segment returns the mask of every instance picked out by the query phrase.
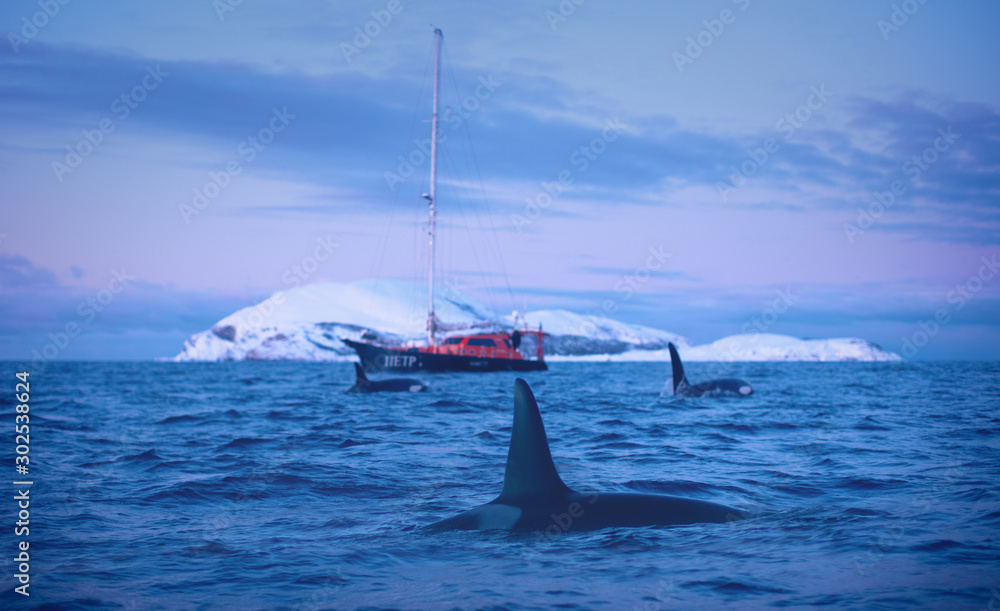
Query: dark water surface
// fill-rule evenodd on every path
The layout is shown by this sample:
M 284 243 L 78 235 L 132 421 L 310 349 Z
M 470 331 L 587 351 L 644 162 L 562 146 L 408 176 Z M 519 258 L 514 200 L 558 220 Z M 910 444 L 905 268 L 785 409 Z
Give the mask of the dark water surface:
M 539 401 L 557 467 L 567 484 L 581 490 L 659 492 L 721 502 L 755 515 L 736 523 L 536 535 L 468 532 L 428 534 L 419 527 L 491 500 L 499 493 L 510 434 L 513 374 L 440 374 L 426 377 L 428 393 L 345 395 L 353 380 L 352 365 L 273 363 L 55 363 L 31 376 L 31 599 L 14 594 L 16 501 L 5 495 L 3 608 L 48 604 L 59 609 L 259 608 L 335 609 L 638 609 L 731 608 L 983 609 L 1000 606 L 1000 520 L 1000 363 L 784 363 L 688 364 L 688 377 L 696 382 L 712 373 L 746 378 L 757 390 L 749 399 L 660 398 L 669 367 L 666 363 L 555 363 L 550 371 L 525 375 Z M 6 364 L 3 416 L 9 433 L 1 453 L 14 480 L 14 365 Z

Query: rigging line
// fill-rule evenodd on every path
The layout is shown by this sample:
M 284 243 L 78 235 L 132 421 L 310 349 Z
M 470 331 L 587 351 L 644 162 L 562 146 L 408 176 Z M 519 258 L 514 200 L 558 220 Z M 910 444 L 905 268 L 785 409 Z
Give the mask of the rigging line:
M 465 174 L 458 172 L 460 158 L 457 153 L 465 153 L 465 149 L 460 146 L 455 156 L 451 156 L 450 150 L 448 161 L 456 170 L 453 174 L 457 177 L 450 186 L 454 191 L 456 198 L 456 205 L 460 208 L 464 221 L 463 225 L 466 229 L 466 236 L 470 236 L 472 227 L 468 208 L 465 204 L 475 199 L 468 196 L 468 180 Z M 480 255 L 478 247 L 478 235 L 474 238 L 470 238 L 470 244 L 476 263 L 481 275 L 489 272 L 488 267 L 490 258 L 489 245 L 486 239 L 486 251 Z M 446 89 L 450 89 L 457 107 L 460 102 L 457 87 L 457 80 L 450 62 L 446 56 L 445 67 L 445 79 Z M 491 282 L 488 281 L 485 286 L 489 308 L 493 311 L 493 318 L 498 320 L 495 296 Z M 485 230 L 478 214 L 474 214 L 476 223 L 485 235 Z M 467 160 L 467 154 L 460 159 Z
M 430 246 L 428 242 L 429 230 L 428 202 L 422 195 L 429 192 L 427 187 L 430 182 L 430 164 L 429 160 L 418 167 L 414 174 L 416 181 L 415 185 L 422 185 L 414 194 L 415 200 L 419 201 L 419 205 L 414 205 L 412 215 L 414 232 L 414 243 L 416 256 L 412 261 L 411 290 L 414 312 L 424 311 L 424 316 L 421 320 L 422 330 L 426 334 L 426 320 L 428 297 L 428 287 L 427 283 L 429 252 Z M 435 197 L 435 208 L 439 210 L 439 195 L 440 189 L 438 185 Z M 440 268 L 440 261 L 435 256 L 435 279 Z M 435 226 L 435 232 L 439 233 L 440 217 L 436 215 Z M 438 248 L 441 240 L 435 236 L 435 248 Z M 435 304 L 437 301 L 437 296 L 435 291 Z
M 426 234 L 423 230 L 422 216 L 420 207 L 414 205 L 411 217 L 412 237 L 409 277 L 412 288 L 407 292 L 409 293 L 408 312 L 419 312 L 421 303 L 426 302 L 426 296 L 422 297 L 418 294 L 417 283 L 416 279 L 421 275 L 422 262 L 426 261 L 427 257 L 422 254 L 422 237 Z M 416 326 L 422 333 L 424 324 Z
M 409 312 L 418 312 L 426 308 L 427 298 L 426 288 L 428 236 L 428 223 L 426 203 L 426 199 L 422 197 L 417 197 L 416 192 L 412 194 L 414 201 L 424 205 L 415 204 L 407 208 L 410 212 L 409 223 L 411 230 L 411 254 L 407 279 L 409 288 L 407 293 Z M 415 185 L 425 185 L 429 183 L 429 165 L 425 163 L 416 169 L 411 177 Z M 419 320 L 421 328 L 426 327 L 426 317 Z M 419 188 L 418 192 L 423 192 L 423 188 Z
M 371 277 L 374 281 L 374 285 L 370 296 L 373 300 L 380 283 L 382 266 L 388 245 L 391 228 L 393 224 L 400 192 L 396 191 L 393 195 L 390 206 L 389 214 L 378 242 L 376 259 L 373 262 Z
M 377 248 L 377 254 L 373 264 L 371 276 L 374 280 L 374 286 L 370 296 L 369 307 L 371 307 L 371 300 L 378 291 L 381 278 L 381 272 L 389 242 L 390 231 L 394 222 L 400 196 L 403 190 L 403 185 L 398 184 L 393 191 L 388 219 L 384 226 Z M 434 48 L 431 44 L 426 60 L 424 73 L 420 81 L 421 85 L 415 102 L 412 106 L 413 110 L 409 124 L 409 132 L 406 140 L 407 144 L 413 140 L 418 116 L 427 86 L 428 76 L 432 64 Z
M 471 134 L 469 134 L 470 144 L 470 151 L 473 159 L 473 163 L 479 185 L 480 194 L 483 204 L 486 209 L 486 216 L 489 222 L 490 228 L 493 238 L 493 243 L 507 290 L 511 305 L 515 308 L 514 298 L 503 256 L 503 251 L 501 247 L 499 238 L 488 197 L 487 197 L 477 157 L 474 148 L 471 143 Z
M 497 292 L 492 277 L 498 272 L 493 264 L 488 236 L 483 225 L 480 211 L 473 205 L 467 202 L 475 202 L 475 192 L 469 185 L 469 181 L 463 181 L 462 187 L 463 191 L 463 201 L 467 203 L 466 211 L 471 209 L 479 230 L 477 234 L 476 246 L 477 250 L 482 243 L 483 251 L 482 256 L 484 263 L 480 265 L 483 272 L 490 274 L 486 287 L 487 297 L 495 320 L 499 321 L 500 315 Z
M 458 180 L 446 185 L 456 195 L 452 200 L 463 217 L 463 226 L 467 228 L 466 235 L 469 239 L 470 245 L 476 265 L 481 275 L 485 275 L 489 271 L 484 264 L 477 245 L 477 241 L 468 230 L 471 226 L 469 210 L 464 197 L 458 191 L 465 188 L 466 181 Z M 485 285 L 489 305 L 493 312 L 494 318 L 497 318 L 496 301 L 491 282 L 487 281 Z M 452 169 L 455 176 L 459 174 L 455 158 L 447 151 L 444 157 L 444 161 Z
M 436 277 L 446 282 L 452 281 L 452 277 L 447 275 L 447 270 L 455 271 L 455 248 L 456 238 L 454 213 L 456 206 L 460 205 L 448 182 L 438 185 L 438 194 L 445 194 L 442 200 L 445 204 L 441 209 L 442 215 L 438 220 L 438 228 L 441 238 L 438 242 L 439 252 L 443 255 L 438 261 L 438 267 L 435 271 Z M 439 146 L 439 160 L 446 165 L 450 159 L 450 152 L 446 144 Z M 447 250 L 443 252 L 439 249 L 443 246 Z
M 472 136 L 467 121 L 462 121 L 461 126 L 466 138 L 478 182 L 481 199 L 485 208 L 493 239 L 493 245 L 500 268 L 507 290 L 512 309 L 517 309 L 509 279 L 498 234 L 489 201 L 486 195 L 485 187 L 474 146 Z M 451 67 L 450 60 L 446 65 L 446 75 L 451 78 L 450 83 L 457 99 L 458 99 L 457 80 Z M 490 245 L 488 238 L 486 246 Z
M 447 215 L 448 220 L 442 222 L 443 229 L 449 233 L 450 239 L 448 240 L 449 248 L 453 248 L 458 238 L 455 228 L 461 226 L 468 230 L 469 226 L 466 217 L 466 212 L 461 195 L 458 190 L 459 181 L 453 178 L 438 186 L 447 195 L 445 199 L 449 205 L 451 214 Z M 438 151 L 441 155 L 440 162 L 444 165 L 448 175 L 455 177 L 461 174 L 449 147 L 443 147 Z
M 483 223 L 481 211 L 473 205 L 473 209 L 476 209 L 475 220 L 482 236 L 485 252 L 485 259 L 488 265 L 492 266 L 495 253 L 485 226 Z M 476 202 L 478 195 L 472 185 L 473 181 L 471 179 L 463 181 L 462 187 L 466 195 L 467 202 Z M 463 149 L 465 153 L 463 161 L 471 168 L 470 157 L 467 149 Z M 471 147 L 471 139 L 467 139 L 470 147 Z

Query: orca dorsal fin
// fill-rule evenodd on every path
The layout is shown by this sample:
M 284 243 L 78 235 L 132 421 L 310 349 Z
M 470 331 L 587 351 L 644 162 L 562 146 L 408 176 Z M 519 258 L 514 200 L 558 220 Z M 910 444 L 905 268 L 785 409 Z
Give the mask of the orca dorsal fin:
M 517 500 L 530 497 L 566 494 L 570 492 L 559 476 L 552 460 L 546 435 L 536 401 L 528 384 L 523 379 L 517 378 L 514 385 L 514 409 L 513 424 L 502 493 L 496 501 L 514 504 Z
M 672 379 L 674 394 L 676 395 L 678 387 L 682 384 L 687 384 L 682 363 L 676 348 L 672 342 L 668 342 L 668 348 L 671 359 L 672 375 Z
M 355 362 L 354 364 L 356 375 L 356 385 L 362 385 L 370 383 L 365 374 L 361 365 Z

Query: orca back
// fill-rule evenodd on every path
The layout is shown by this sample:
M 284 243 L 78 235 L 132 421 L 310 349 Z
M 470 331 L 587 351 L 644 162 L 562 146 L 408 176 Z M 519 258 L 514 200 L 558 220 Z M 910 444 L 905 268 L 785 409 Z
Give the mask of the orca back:
M 501 529 L 548 532 L 555 525 L 563 532 L 618 527 L 635 527 L 733 521 L 750 517 L 746 513 L 708 501 L 655 494 L 631 493 L 602 493 L 574 492 L 563 483 L 554 466 L 538 407 L 530 388 L 522 379 L 516 379 L 514 390 L 514 416 L 503 487 L 500 496 L 488 503 L 428 526 L 428 530 L 490 530 Z
M 681 385 L 682 383 L 687 385 L 688 383 L 686 379 L 682 363 L 676 348 L 672 342 L 668 343 L 668 348 L 671 358 L 672 376 L 673 390 L 675 395 L 677 394 L 677 390 Z
M 355 362 L 354 365 L 356 376 L 356 383 L 347 392 L 367 392 L 370 382 L 364 372 L 362 367 L 359 363 Z
M 709 395 L 714 396 L 723 395 L 748 396 L 753 393 L 752 386 L 747 382 L 743 380 L 731 378 L 727 378 L 700 383 L 690 388 L 696 396 Z
M 511 438 L 505 471 L 503 489 L 496 502 L 515 505 L 527 498 L 565 496 L 571 492 L 558 475 L 552 459 L 545 431 L 535 398 L 526 382 L 519 378 L 515 381 L 514 396 L 514 414 Z
M 365 384 L 369 382 L 360 364 L 355 362 L 354 366 L 356 374 L 356 384 Z

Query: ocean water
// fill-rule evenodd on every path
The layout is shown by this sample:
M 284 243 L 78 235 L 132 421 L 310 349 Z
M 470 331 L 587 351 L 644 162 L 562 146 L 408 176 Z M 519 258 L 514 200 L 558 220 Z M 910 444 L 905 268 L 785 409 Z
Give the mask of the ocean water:
M 494 499 L 501 486 L 510 431 L 513 373 L 425 375 L 428 393 L 344 394 L 353 381 L 351 364 L 247 363 L 55 363 L 30 377 L 30 598 L 16 594 L 15 489 L 5 494 L 1 607 L 67 609 L 695 609 L 699 608 L 996 609 L 1000 604 L 1000 363 L 689 363 L 688 376 L 694 383 L 711 375 L 743 377 L 756 392 L 748 399 L 660 397 L 670 366 L 664 363 L 555 363 L 550 371 L 526 374 L 540 405 L 555 462 L 566 484 L 581 490 L 658 492 L 719 502 L 746 511 L 752 518 L 727 524 L 604 530 L 580 533 L 426 532 L 420 527 Z M 14 475 L 14 364 L 7 364 L 2 418 L 10 424 L 1 456 Z

